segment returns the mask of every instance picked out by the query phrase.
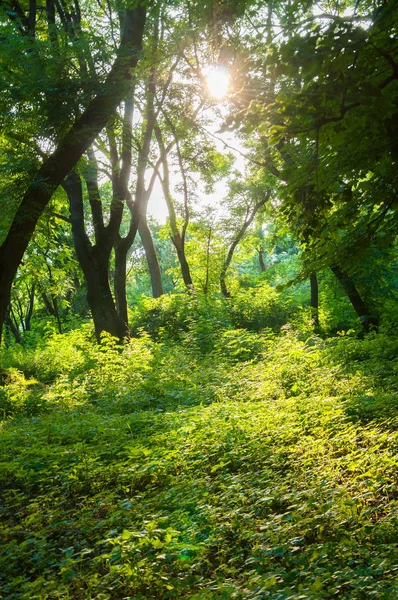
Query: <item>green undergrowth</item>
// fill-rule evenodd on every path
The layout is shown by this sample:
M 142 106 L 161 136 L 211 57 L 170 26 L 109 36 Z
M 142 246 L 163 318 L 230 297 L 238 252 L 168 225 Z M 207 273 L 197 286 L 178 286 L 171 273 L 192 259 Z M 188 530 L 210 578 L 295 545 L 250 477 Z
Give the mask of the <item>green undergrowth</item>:
M 327 340 L 305 336 L 286 326 L 280 336 L 267 329 L 259 334 L 241 330 L 224 330 L 204 353 L 202 341 L 189 333 L 177 342 L 150 339 L 146 334 L 132 340 L 123 350 L 109 337 L 100 348 L 91 342 L 89 329 L 53 337 L 41 348 L 24 353 L 15 347 L 4 353 L 0 399 L 3 418 L 0 444 L 1 472 L 0 588 L 3 600 L 49 598 L 107 600 L 180 599 L 309 599 L 332 598 L 392 600 L 398 597 L 398 371 L 396 338 L 386 334 L 371 334 L 362 339 L 346 334 Z

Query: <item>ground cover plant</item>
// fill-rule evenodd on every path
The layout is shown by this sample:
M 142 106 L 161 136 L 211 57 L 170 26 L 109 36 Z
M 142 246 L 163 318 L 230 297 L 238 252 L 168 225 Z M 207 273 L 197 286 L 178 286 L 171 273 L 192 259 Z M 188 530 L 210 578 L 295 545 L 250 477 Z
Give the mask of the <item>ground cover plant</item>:
M 56 363 L 60 337 L 53 338 L 18 368 L 18 354 L 10 349 L 2 394 L 1 471 L 1 591 L 4 599 L 90 598 L 95 599 L 239 598 L 266 599 L 308 598 L 393 599 L 398 594 L 398 499 L 397 494 L 398 454 L 397 342 L 391 335 L 372 333 L 359 340 L 353 333 L 324 340 L 298 332 L 287 325 L 279 335 L 267 329 L 261 333 L 230 329 L 219 335 L 217 343 L 207 352 L 195 341 L 196 331 L 187 330 L 185 339 L 152 341 L 145 333 L 122 349 L 109 337 L 98 347 L 84 329 L 62 336 L 65 357 Z

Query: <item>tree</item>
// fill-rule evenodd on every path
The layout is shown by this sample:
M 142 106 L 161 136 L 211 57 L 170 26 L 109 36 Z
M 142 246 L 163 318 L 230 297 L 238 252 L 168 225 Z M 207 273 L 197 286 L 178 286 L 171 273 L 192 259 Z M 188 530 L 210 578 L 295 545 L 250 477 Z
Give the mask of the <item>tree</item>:
M 387 4 L 368 14 L 368 4 L 360 2 L 353 4 L 351 14 L 347 15 L 347 3 L 337 3 L 331 13 L 316 14 L 311 3 L 293 7 L 286 3 L 273 2 L 249 12 L 251 32 L 242 44 L 237 35 L 248 23 L 236 24 L 231 43 L 237 46 L 240 57 L 235 70 L 235 80 L 240 89 L 234 99 L 239 108 L 227 119 L 227 127 L 238 127 L 244 136 L 255 131 L 257 136 L 251 143 L 251 159 L 266 168 L 280 180 L 279 191 L 283 211 L 292 224 L 303 246 L 303 258 L 309 267 L 308 277 L 313 270 L 337 265 L 338 272 L 344 264 L 346 278 L 357 272 L 364 252 L 381 231 L 391 239 L 395 237 L 397 184 L 395 124 L 397 120 L 397 54 L 389 24 L 396 30 L 396 6 Z M 265 42 L 259 44 L 259 33 Z M 364 313 L 371 314 L 367 306 Z
M 271 189 L 267 189 L 263 181 L 259 184 L 260 175 L 258 173 L 250 179 L 248 176 L 245 180 L 237 180 L 230 182 L 229 200 L 228 205 L 230 217 L 227 221 L 224 218 L 224 228 L 226 231 L 227 240 L 229 236 L 229 246 L 220 273 L 220 283 L 221 291 L 225 297 L 230 297 L 230 292 L 227 286 L 226 279 L 227 272 L 230 266 L 235 250 L 254 221 L 259 212 L 271 198 Z
M 141 5 L 133 9 L 126 9 L 123 19 L 123 28 L 119 45 L 112 67 L 97 92 L 80 115 L 76 117 L 70 129 L 58 143 L 54 151 L 45 159 L 25 192 L 16 212 L 6 237 L 0 248 L 0 331 L 3 325 L 9 302 L 12 282 L 40 216 L 54 192 L 92 143 L 96 136 L 104 127 L 125 96 L 132 76 L 132 71 L 138 63 L 146 17 L 146 9 Z

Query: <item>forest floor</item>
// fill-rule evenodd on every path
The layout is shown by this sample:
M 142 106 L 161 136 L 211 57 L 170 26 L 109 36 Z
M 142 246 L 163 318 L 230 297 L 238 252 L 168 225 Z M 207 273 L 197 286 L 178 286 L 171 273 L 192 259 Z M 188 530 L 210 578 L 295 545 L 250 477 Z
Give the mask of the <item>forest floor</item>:
M 110 340 L 99 350 L 81 333 L 55 337 L 39 351 L 12 350 L 4 359 L 8 372 L 0 397 L 4 413 L 0 443 L 1 460 L 0 597 L 4 599 L 77 599 L 108 600 L 178 599 L 309 599 L 332 598 L 392 600 L 398 597 L 398 341 L 387 334 L 372 334 L 361 340 L 351 335 L 324 340 L 314 337 L 306 341 L 288 327 L 281 336 L 234 331 L 225 333 L 211 351 L 205 352 L 193 340 L 154 343 L 147 337 L 132 341 L 122 353 Z

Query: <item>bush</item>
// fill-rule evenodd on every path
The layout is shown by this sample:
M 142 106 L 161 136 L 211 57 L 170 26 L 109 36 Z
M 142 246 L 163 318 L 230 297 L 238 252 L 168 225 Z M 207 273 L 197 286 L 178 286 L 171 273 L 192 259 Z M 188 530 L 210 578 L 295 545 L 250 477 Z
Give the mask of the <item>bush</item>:
M 40 393 L 41 389 L 38 381 L 34 379 L 26 379 L 23 373 L 14 368 L 10 368 L 2 371 L 2 385 L 0 388 L 0 418 L 5 418 L 20 413 L 24 413 L 30 415 L 35 415 L 44 410 L 44 404 Z
M 231 328 L 232 324 L 228 314 L 227 304 L 224 300 L 198 293 L 189 294 L 184 293 L 165 295 L 158 299 L 145 299 L 133 316 L 133 336 L 137 334 L 142 329 L 149 333 L 154 340 L 184 340 L 194 345 L 200 352 L 205 353 L 211 350 L 220 331 Z
M 270 328 L 275 331 L 279 331 L 280 327 L 289 321 L 295 312 L 291 299 L 287 297 L 286 292 L 283 295 L 265 281 L 263 281 L 258 287 L 240 290 L 230 302 L 229 311 L 234 327 L 239 328 L 243 328 L 254 331 L 258 331 L 265 328 Z

